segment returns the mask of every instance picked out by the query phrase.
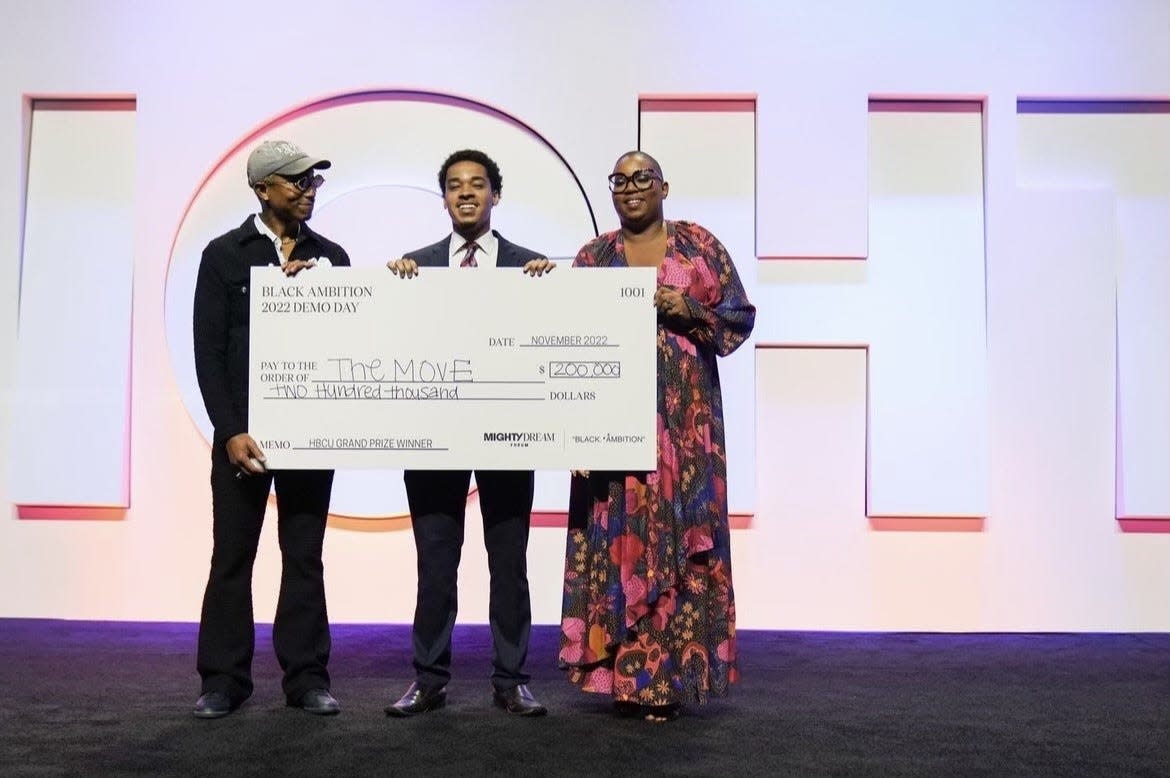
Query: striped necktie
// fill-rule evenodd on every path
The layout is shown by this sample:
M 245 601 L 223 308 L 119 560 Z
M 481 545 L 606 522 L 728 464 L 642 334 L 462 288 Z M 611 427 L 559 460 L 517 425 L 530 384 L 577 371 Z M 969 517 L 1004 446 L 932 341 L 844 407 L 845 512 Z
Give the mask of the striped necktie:
M 475 258 L 475 254 L 479 247 L 477 243 L 473 241 L 469 241 L 462 247 L 465 251 L 465 255 L 460 264 L 460 267 L 477 267 L 478 264 Z

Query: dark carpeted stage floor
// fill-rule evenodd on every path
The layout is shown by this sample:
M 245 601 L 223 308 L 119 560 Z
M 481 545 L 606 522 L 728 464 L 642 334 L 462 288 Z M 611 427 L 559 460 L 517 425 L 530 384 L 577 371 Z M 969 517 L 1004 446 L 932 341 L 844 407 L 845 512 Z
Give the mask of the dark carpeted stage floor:
M 666 725 L 616 718 L 605 701 L 570 688 L 555 668 L 556 629 L 536 628 L 530 658 L 534 693 L 552 709 L 546 719 L 515 719 L 490 706 L 488 630 L 484 627 L 457 627 L 455 670 L 447 709 L 413 719 L 387 720 L 381 709 L 410 682 L 408 627 L 335 625 L 332 671 L 343 714 L 324 720 L 284 706 L 267 627 L 259 630 L 255 668 L 258 692 L 238 712 L 224 719 L 204 722 L 189 715 L 199 688 L 193 667 L 195 626 L 187 624 L 102 623 L 0 619 L 0 775 L 571 775 L 677 775 L 1170 776 L 1170 635 L 976 635 L 741 632 L 742 683 L 728 696 Z

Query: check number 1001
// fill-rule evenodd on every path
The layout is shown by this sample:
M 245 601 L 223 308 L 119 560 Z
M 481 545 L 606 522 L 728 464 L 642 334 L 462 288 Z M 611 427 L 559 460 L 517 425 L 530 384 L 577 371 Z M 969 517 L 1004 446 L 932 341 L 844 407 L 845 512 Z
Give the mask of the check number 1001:
M 621 363 L 617 361 L 549 361 L 547 368 L 540 366 L 540 372 L 551 378 L 563 378 L 567 379 L 582 378 L 619 378 L 621 374 Z

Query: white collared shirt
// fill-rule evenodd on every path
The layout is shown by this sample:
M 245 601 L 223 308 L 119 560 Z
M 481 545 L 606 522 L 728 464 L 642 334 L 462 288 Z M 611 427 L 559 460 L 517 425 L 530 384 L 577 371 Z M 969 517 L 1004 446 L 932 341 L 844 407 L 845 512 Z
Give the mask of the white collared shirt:
M 490 229 L 484 234 L 474 240 L 479 247 L 474 256 L 478 267 L 496 267 L 498 258 L 499 242 Z M 466 254 L 465 245 L 467 241 L 460 235 L 452 233 L 449 242 L 449 266 L 459 268 Z
M 274 233 L 263 221 L 257 213 L 253 218 L 254 224 L 259 233 L 264 236 L 271 242 L 274 247 L 277 263 L 281 266 L 285 265 L 286 260 L 281 249 L 281 238 Z M 331 262 L 327 258 L 321 257 L 308 260 L 315 265 L 324 266 L 331 266 Z
M 276 259 L 276 264 L 283 265 L 286 261 L 281 249 L 281 240 L 263 221 L 257 213 L 253 218 L 254 224 L 259 233 L 267 238 L 274 248 Z

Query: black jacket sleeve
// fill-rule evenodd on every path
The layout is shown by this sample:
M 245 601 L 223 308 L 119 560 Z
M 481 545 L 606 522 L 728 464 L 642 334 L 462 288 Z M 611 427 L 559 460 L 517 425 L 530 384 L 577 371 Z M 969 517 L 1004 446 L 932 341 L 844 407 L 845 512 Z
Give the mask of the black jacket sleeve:
M 229 373 L 229 286 L 223 274 L 224 257 L 214 241 L 203 252 L 197 276 L 193 308 L 194 358 L 197 378 L 203 400 L 214 429 L 215 440 L 219 442 L 246 431 L 246 424 L 234 403 Z

